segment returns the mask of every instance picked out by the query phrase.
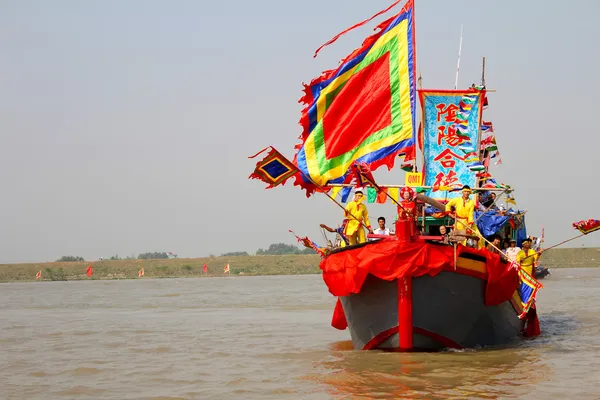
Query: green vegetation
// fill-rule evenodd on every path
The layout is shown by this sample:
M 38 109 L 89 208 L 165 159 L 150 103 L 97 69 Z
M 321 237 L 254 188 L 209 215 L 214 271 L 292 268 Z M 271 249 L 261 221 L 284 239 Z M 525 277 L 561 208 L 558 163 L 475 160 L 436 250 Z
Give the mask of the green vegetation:
M 167 253 L 165 252 L 146 252 L 148 253 L 143 253 L 138 256 L 138 259 L 167 259 L 169 258 Z
M 56 261 L 59 262 L 82 262 L 86 261 L 82 258 L 84 257 L 74 256 L 62 256 L 61 258 Z
M 0 282 L 17 281 L 33 281 L 38 271 L 42 271 L 42 281 L 53 281 L 101 279 L 137 279 L 139 270 L 144 269 L 144 278 L 193 277 L 221 277 L 226 276 L 223 271 L 225 265 L 230 264 L 230 276 L 318 274 L 321 272 L 319 268 L 320 257 L 315 254 L 289 254 L 285 255 L 229 256 L 186 259 L 147 259 L 107 260 L 91 262 L 65 262 L 0 265 Z M 550 268 L 589 267 L 600 267 L 600 248 L 566 248 L 550 250 L 542 255 L 541 264 Z M 92 278 L 86 276 L 87 266 L 92 264 L 94 271 Z M 206 263 L 209 273 L 203 274 L 203 267 Z
M 269 248 L 265 250 L 261 249 L 257 249 L 256 255 L 275 255 L 298 254 L 315 254 L 314 250 L 309 248 L 305 248 L 301 249 L 296 246 L 282 243 L 274 243 L 269 246 Z

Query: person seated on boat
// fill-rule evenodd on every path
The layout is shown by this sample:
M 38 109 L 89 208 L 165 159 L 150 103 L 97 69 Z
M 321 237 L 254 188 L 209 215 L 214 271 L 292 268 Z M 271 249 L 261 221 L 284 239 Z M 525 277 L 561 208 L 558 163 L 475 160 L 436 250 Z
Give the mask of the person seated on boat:
M 398 211 L 398 220 L 412 220 L 415 218 L 416 212 L 415 194 L 414 190 L 410 187 L 403 187 L 400 191 L 401 202 L 397 209 Z
M 525 238 L 522 242 L 523 247 L 518 253 L 516 258 L 516 262 L 519 263 L 521 268 L 531 276 L 533 277 L 533 270 L 542 252 L 537 252 L 531 249 L 532 241 L 530 238 Z
M 505 239 L 502 243 L 502 253 L 506 256 L 507 249 L 510 247 L 510 243 L 506 240 Z
M 489 206 L 488 205 L 488 209 L 493 209 L 497 210 L 498 208 L 498 206 L 496 204 L 496 198 L 497 196 L 495 192 L 491 192 L 490 196 L 491 202 Z
M 488 251 L 492 252 L 491 253 L 503 255 L 500 249 L 501 244 L 501 240 L 502 240 L 500 235 L 494 234 L 490 239 L 490 243 L 488 243 L 486 247 Z
M 509 243 L 509 247 L 506 251 L 506 255 L 508 260 L 512 262 L 513 261 L 517 261 L 517 255 L 521 249 L 517 246 L 516 245 L 516 240 L 510 238 Z
M 474 200 L 470 198 L 472 191 L 468 185 L 464 185 L 462 189 L 462 197 L 452 199 L 446 204 L 445 211 L 454 211 L 454 220 L 455 218 L 454 230 L 465 230 L 467 235 L 474 235 L 478 237 L 481 236 L 475 223 L 474 222 L 474 214 L 475 204 Z M 482 247 L 481 241 L 477 241 L 476 247 Z M 467 240 L 465 239 L 462 244 L 467 246 Z
M 385 227 L 386 222 L 385 218 L 382 216 L 378 218 L 378 223 L 379 227 L 377 229 L 373 230 L 373 234 L 378 235 L 385 235 L 389 236 L 394 234 L 390 229 Z M 371 238 L 373 239 L 368 239 L 372 241 L 380 240 L 380 238 Z
M 486 199 L 484 193 L 485 192 L 479 192 L 477 196 L 477 203 L 476 207 L 477 211 L 484 212 L 488 211 L 487 210 L 487 208 L 485 204 L 486 203 Z
M 445 244 L 449 244 L 449 236 L 448 229 L 445 225 L 441 225 L 439 228 L 439 233 L 442 238 L 441 240 L 435 241 L 437 242 Z
M 349 242 L 348 238 L 344 235 L 344 232 L 345 226 L 347 222 L 348 221 L 344 220 L 341 227 L 339 227 L 335 229 L 328 226 L 324 224 L 320 224 L 320 227 L 325 230 L 332 233 L 336 233 L 336 240 L 334 243 L 333 247 L 336 248 L 348 246 Z
M 349 244 L 352 245 L 366 242 L 366 237 L 364 227 L 368 229 L 369 233 L 373 233 L 369 220 L 367 207 L 362 202 L 364 201 L 364 197 L 362 188 L 356 188 L 353 200 L 349 202 L 345 209 L 345 217 L 348 221 L 343 234 L 349 239 Z

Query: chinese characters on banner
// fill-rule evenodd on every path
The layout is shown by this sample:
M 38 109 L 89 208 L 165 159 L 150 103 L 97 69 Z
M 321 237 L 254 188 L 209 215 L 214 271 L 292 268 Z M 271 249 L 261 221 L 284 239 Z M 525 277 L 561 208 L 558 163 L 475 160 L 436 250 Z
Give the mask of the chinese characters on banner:
M 476 155 L 467 153 L 460 148 L 461 145 L 473 145 L 476 150 L 478 148 L 479 130 L 481 123 L 481 94 L 477 92 L 467 91 L 447 90 L 449 91 L 419 91 L 422 108 L 423 122 L 424 182 L 424 186 L 460 188 L 464 185 L 475 187 L 477 181 L 476 172 L 470 170 L 465 160 Z M 461 195 L 460 191 L 449 192 L 428 190 L 425 194 L 436 199 L 454 198 Z M 475 99 L 472 104 L 461 104 L 464 95 L 469 95 Z

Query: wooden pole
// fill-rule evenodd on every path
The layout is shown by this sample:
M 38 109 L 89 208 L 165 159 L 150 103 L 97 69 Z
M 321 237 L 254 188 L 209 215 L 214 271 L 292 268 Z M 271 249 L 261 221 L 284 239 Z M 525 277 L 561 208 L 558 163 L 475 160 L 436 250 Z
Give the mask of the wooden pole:
M 582 233 L 582 234 L 576 236 L 569 239 L 563 241 L 555 245 L 549 247 L 545 249 L 542 249 L 542 251 L 538 253 L 539 252 L 535 252 L 531 255 L 524 258 L 523 260 L 534 256 L 538 254 L 541 254 L 541 252 L 545 252 L 549 250 L 557 247 L 561 245 L 581 237 L 587 235 Z
M 503 191 L 500 195 L 500 196 L 497 196 L 493 203 L 490 206 L 490 207 L 494 205 L 499 199 L 499 198 L 503 193 L 504 195 L 504 193 Z M 481 214 L 474 222 L 475 225 L 479 220 L 485 213 L 485 212 Z
M 472 188 L 472 192 L 488 191 L 499 192 L 505 192 L 509 193 L 513 191 L 512 189 L 502 188 Z M 399 188 L 410 187 L 414 189 L 432 189 L 434 186 L 418 186 L 396 185 L 378 185 L 379 187 L 394 188 Z M 354 187 L 354 184 L 330 184 L 329 187 Z M 452 191 L 461 191 L 462 187 L 458 188 Z
M 483 57 L 482 64 L 482 71 L 481 84 L 484 88 L 485 86 L 485 57 Z
M 301 171 L 299 170 L 301 174 L 307 178 L 307 180 L 308 180 L 318 188 L 320 192 L 324 194 L 331 200 L 341 208 L 344 212 L 346 215 L 346 208 L 343 206 L 336 200 L 330 195 L 324 191 L 322 187 L 318 185 L 308 177 Z M 353 219 L 357 221 L 368 231 L 370 230 L 365 224 L 365 223 L 360 220 L 353 215 L 352 213 L 348 213 Z

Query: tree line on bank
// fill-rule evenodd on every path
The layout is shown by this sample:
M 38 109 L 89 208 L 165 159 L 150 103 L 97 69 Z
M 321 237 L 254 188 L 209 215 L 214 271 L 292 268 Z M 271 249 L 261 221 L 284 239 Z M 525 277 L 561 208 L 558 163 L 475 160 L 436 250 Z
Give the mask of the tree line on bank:
M 302 249 L 296 246 L 283 243 L 274 243 L 265 249 L 260 248 L 256 251 L 256 255 L 281 255 L 304 254 L 314 254 L 314 250 L 307 248 Z M 135 256 L 119 257 L 119 255 L 112 256 L 106 259 L 108 260 L 124 260 L 147 259 L 168 259 L 169 257 L 166 252 L 148 252 L 139 254 L 136 258 Z M 84 257 L 68 255 L 70 256 L 63 256 L 55 261 L 60 262 L 84 262 Z M 228 252 L 220 255 L 229 257 L 236 256 L 251 256 L 248 252 L 237 251 L 235 252 Z M 212 258 L 215 255 L 211 255 Z

